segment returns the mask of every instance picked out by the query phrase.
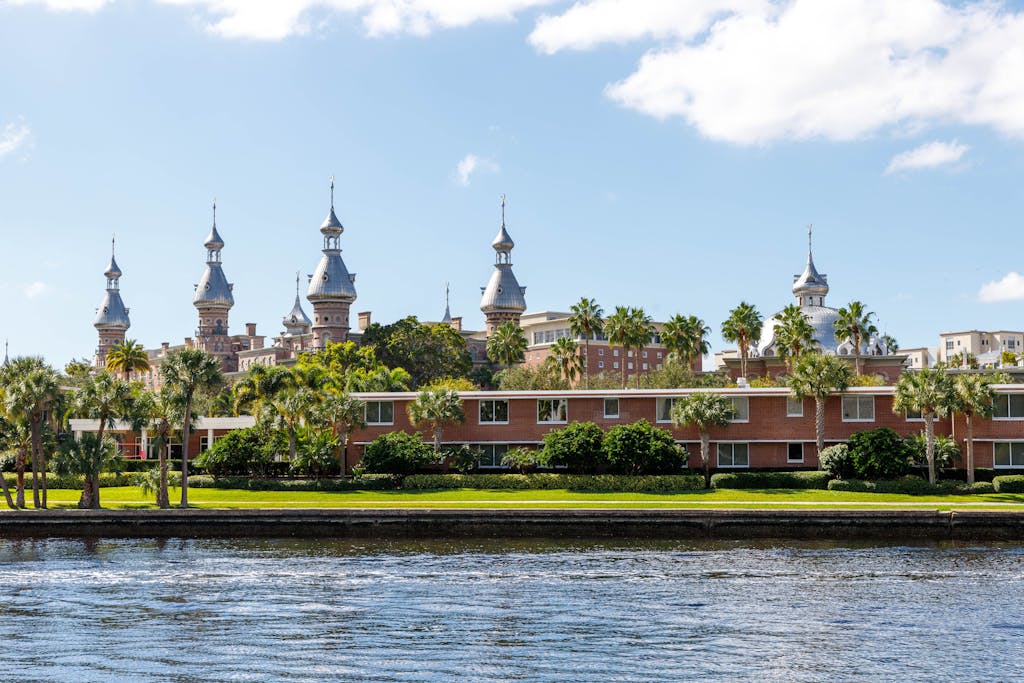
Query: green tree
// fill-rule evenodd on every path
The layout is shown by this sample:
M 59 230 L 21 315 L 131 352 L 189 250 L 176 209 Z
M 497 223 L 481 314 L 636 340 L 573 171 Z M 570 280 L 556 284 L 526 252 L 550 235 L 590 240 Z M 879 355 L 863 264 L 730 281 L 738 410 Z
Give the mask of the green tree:
M 132 373 L 144 373 L 150 369 L 149 357 L 143 346 L 137 340 L 126 340 L 123 342 L 115 345 L 107 353 L 105 364 L 106 370 L 113 373 L 122 373 L 125 381 L 130 381 Z
M 617 473 L 636 475 L 673 474 L 681 471 L 686 465 L 686 451 L 675 443 L 669 431 L 655 427 L 645 420 L 641 419 L 635 423 L 615 426 L 606 433 L 602 445 L 602 450 L 611 470 Z
M 0 414 L 0 450 L 7 450 L 13 446 L 17 448 L 12 437 L 14 433 L 14 427 L 1 411 Z M 16 509 L 17 507 L 12 497 L 6 480 L 0 471 L 0 485 L 7 504 L 10 509 Z
M 114 427 L 116 421 L 130 419 L 134 410 L 135 395 L 129 383 L 105 370 L 93 376 L 71 393 L 67 416 L 97 420 L 99 424 L 96 443 L 81 441 L 77 447 L 65 454 L 71 463 L 78 463 L 80 471 L 76 473 L 85 475 L 86 480 L 78 507 L 98 509 L 100 505 L 99 475 L 102 470 L 100 465 L 106 461 L 104 439 L 106 429 Z M 86 467 L 86 462 L 95 465 Z
M 571 314 L 568 320 L 571 332 L 575 337 L 584 339 L 584 369 L 585 389 L 589 389 L 590 379 L 589 369 L 590 365 L 589 345 L 590 339 L 603 333 L 603 310 L 595 300 L 583 297 L 578 303 L 571 306 Z
M 487 354 L 490 360 L 502 364 L 506 370 L 515 363 L 522 362 L 525 357 L 525 351 L 528 344 L 524 331 L 513 321 L 509 320 L 498 326 L 487 340 L 486 344 Z
M 926 368 L 916 371 L 905 372 L 900 375 L 896 385 L 892 409 L 897 413 L 919 412 L 925 423 L 926 455 L 930 483 L 936 483 L 934 419 L 948 414 L 953 403 L 953 383 L 944 366 L 940 365 L 933 368 Z
M 553 364 L 558 374 L 566 379 L 570 385 L 575 381 L 582 368 L 578 344 L 568 337 L 562 337 L 555 340 L 550 349 L 551 354 L 548 358 Z
M 739 305 L 730 311 L 730 315 L 722 324 L 722 335 L 725 340 L 738 345 L 741 359 L 741 376 L 747 377 L 747 363 L 752 345 L 756 345 L 760 341 L 763 319 L 756 307 L 742 300 Z
M 372 349 L 377 359 L 388 368 L 404 368 L 412 377 L 414 387 L 419 387 L 442 377 L 466 377 L 472 367 L 472 360 L 467 348 L 466 341 L 459 331 L 446 324 L 427 324 L 419 322 L 415 316 L 409 316 L 389 325 L 371 324 L 363 334 L 361 344 Z
M 500 390 L 505 391 L 548 390 L 565 390 L 570 388 L 568 383 L 551 364 L 544 363 L 536 367 L 518 366 L 502 370 L 494 374 L 493 380 Z
M 18 357 L 0 368 L 0 384 L 3 388 L 5 411 L 10 419 L 28 426 L 31 442 L 30 454 L 32 471 L 33 503 L 36 508 L 47 508 L 46 453 L 43 442 L 43 428 L 48 412 L 59 396 L 59 380 L 57 372 L 38 357 Z
M 651 343 L 655 330 L 650 316 L 641 308 L 630 308 L 629 313 L 629 343 L 635 354 L 635 378 L 636 388 L 640 389 L 641 369 L 641 359 L 643 348 Z
M 565 427 L 547 432 L 543 437 L 543 460 L 551 465 L 567 467 L 571 472 L 588 473 L 595 472 L 605 461 L 602 447 L 604 436 L 603 430 L 593 422 L 571 422 Z
M 360 464 L 370 473 L 382 473 L 404 475 L 412 473 L 436 462 L 436 455 L 431 445 L 424 443 L 419 433 L 411 434 L 398 431 L 384 434 L 367 445 Z
M 813 397 L 815 401 L 815 409 L 816 452 L 820 454 L 824 449 L 825 402 L 831 393 L 845 391 L 853 381 L 853 373 L 848 364 L 834 356 L 815 352 L 802 355 L 795 363 L 788 382 L 793 397 L 802 400 Z
M 109 469 L 118 470 L 122 459 L 118 456 L 115 443 L 108 437 L 104 437 L 97 433 L 84 432 L 79 439 L 66 441 L 59 450 L 53 462 L 55 473 L 63 475 L 83 475 L 83 491 L 78 504 L 79 508 L 85 509 L 89 508 L 96 509 L 100 508 L 99 475 Z
M 135 400 L 134 410 L 140 415 L 144 426 L 153 436 L 150 442 L 150 454 L 156 452 L 158 460 L 156 479 L 156 505 L 163 510 L 169 508 L 167 447 L 174 433 L 180 429 L 184 416 L 184 407 L 180 397 L 164 387 L 160 392 L 141 392 Z
M 885 345 L 887 349 L 887 353 L 891 355 L 897 353 L 899 349 L 899 344 L 895 337 L 885 334 L 880 338 L 881 342 Z
M 356 392 L 397 392 L 408 391 L 414 382 L 412 377 L 404 368 L 388 368 L 381 365 L 373 370 L 366 370 L 362 368 L 355 368 L 348 373 L 344 386 L 345 391 Z
M 193 405 L 197 395 L 206 394 L 218 390 L 224 381 L 219 360 L 199 349 L 184 349 L 168 353 L 161 369 L 165 386 L 172 400 L 182 406 L 182 426 L 181 507 L 188 508 L 188 464 Z
M 290 469 L 295 472 L 307 475 L 317 480 L 322 476 L 336 472 L 339 463 L 336 457 L 339 442 L 337 437 L 332 430 L 323 429 L 310 425 L 306 425 L 301 428 L 299 435 L 299 441 L 300 445 L 297 457 L 290 462 Z
M 813 349 L 815 341 L 814 336 L 815 330 L 806 315 L 798 305 L 790 304 L 777 316 L 774 334 L 778 347 L 778 353 L 786 362 L 787 372 L 791 372 L 793 361 L 805 352 Z
M 463 409 L 463 401 L 457 392 L 450 389 L 443 388 L 434 390 L 421 392 L 408 406 L 408 412 L 411 423 L 415 426 L 426 424 L 432 428 L 435 454 L 440 454 L 443 430 L 447 425 L 465 422 L 465 415 Z
M 834 331 L 836 340 L 840 342 L 850 341 L 854 347 L 855 365 L 856 374 L 861 374 L 861 357 L 862 343 L 878 332 L 874 324 L 875 314 L 866 310 L 864 304 L 859 301 L 852 301 L 847 307 L 841 308 L 837 311 L 837 318 L 834 323 Z
M 259 413 L 263 404 L 287 388 L 293 386 L 293 376 L 289 368 L 278 366 L 267 366 L 259 364 L 251 366 L 244 376 L 234 383 L 231 387 L 234 399 L 234 411 L 236 415 L 248 412 L 255 415 Z
M 964 415 L 966 424 L 966 457 L 967 483 L 972 485 L 975 481 L 974 446 L 974 417 L 989 418 L 993 412 L 995 397 L 995 392 L 992 387 L 995 377 L 971 374 L 958 374 L 953 381 L 951 400 L 951 411 Z
M 661 331 L 661 339 L 668 352 L 670 360 L 678 360 L 688 368 L 692 368 L 696 359 L 710 353 L 710 347 L 706 338 L 712 330 L 701 319 L 693 315 L 684 317 L 677 313 L 665 323 Z
M 848 441 L 850 463 L 857 477 L 863 479 L 890 479 L 903 476 L 908 472 L 911 453 L 905 441 L 893 429 L 883 427 L 854 433 Z
M 325 397 L 319 408 L 319 414 L 322 420 L 331 426 L 339 436 L 340 460 L 342 474 L 346 474 L 348 469 L 348 447 L 351 433 L 355 429 L 365 426 L 365 402 L 346 393 L 338 393 L 332 392 Z
M 711 477 L 710 468 L 710 429 L 714 427 L 722 428 L 727 427 L 736 416 L 736 410 L 732 401 L 725 397 L 709 392 L 695 392 L 675 402 L 672 408 L 671 415 L 673 422 L 678 426 L 695 426 L 699 433 L 702 463 L 705 477 L 705 487 L 710 488 Z

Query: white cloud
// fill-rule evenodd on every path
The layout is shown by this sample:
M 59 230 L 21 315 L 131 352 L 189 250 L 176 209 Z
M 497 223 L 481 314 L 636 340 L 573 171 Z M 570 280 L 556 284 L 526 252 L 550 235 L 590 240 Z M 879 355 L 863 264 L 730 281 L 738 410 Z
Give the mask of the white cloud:
M 5 125 L 0 131 L 0 158 L 13 153 L 30 140 L 31 136 L 31 130 L 28 126 L 21 122 L 17 123 L 12 122 Z
M 1024 300 L 1024 276 L 1016 272 L 1010 272 L 1000 280 L 988 282 L 981 287 L 978 295 L 979 301 L 987 303 L 1009 301 Z
M 970 148 L 954 140 L 950 142 L 933 141 L 923 144 L 913 149 L 895 155 L 884 172 L 890 174 L 906 170 L 932 168 L 958 162 Z
M 458 162 L 455 173 L 458 181 L 462 186 L 468 186 L 474 174 L 480 172 L 497 173 L 500 169 L 497 163 L 489 159 L 470 153 Z
M 8 0 L 8 4 L 16 6 L 36 5 L 40 5 L 51 11 L 81 11 L 94 12 L 99 10 L 113 0 Z
M 39 281 L 34 281 L 22 287 L 22 292 L 25 297 L 29 299 L 35 299 L 48 294 L 52 288 L 46 283 Z

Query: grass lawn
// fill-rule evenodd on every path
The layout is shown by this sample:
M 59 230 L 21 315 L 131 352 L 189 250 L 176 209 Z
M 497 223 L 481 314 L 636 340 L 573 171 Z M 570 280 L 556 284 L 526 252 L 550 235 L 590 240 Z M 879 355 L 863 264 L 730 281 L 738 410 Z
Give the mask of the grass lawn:
M 260 491 L 199 488 L 190 488 L 189 497 L 192 506 L 206 508 L 496 508 L 643 508 L 666 509 L 676 508 L 809 509 L 876 509 L 889 507 L 895 509 L 1018 509 L 1024 512 L 1024 494 L 996 494 L 949 496 L 918 496 L 814 490 L 736 490 L 728 489 L 667 494 L 578 492 L 566 490 L 490 490 L 468 489 L 425 491 L 366 491 L 344 492 Z M 137 508 L 154 507 L 152 497 L 143 496 L 137 487 L 111 487 L 101 489 L 102 505 L 107 508 Z M 66 489 L 50 489 L 49 496 L 50 507 L 75 507 L 80 491 Z M 179 489 L 171 489 L 172 503 L 181 495 Z

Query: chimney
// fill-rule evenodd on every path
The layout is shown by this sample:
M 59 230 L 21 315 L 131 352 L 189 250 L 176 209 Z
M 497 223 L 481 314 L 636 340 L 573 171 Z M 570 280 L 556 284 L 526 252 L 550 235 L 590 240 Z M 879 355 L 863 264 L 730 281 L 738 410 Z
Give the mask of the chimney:
M 461 331 L 462 329 L 462 320 L 463 320 L 461 316 L 456 316 L 451 319 L 451 326 L 454 330 Z
M 358 321 L 360 331 L 365 331 L 371 324 L 371 311 L 358 312 Z
M 256 336 L 256 331 L 257 323 L 245 323 L 246 331 L 246 335 L 250 337 Z
M 165 355 L 169 348 L 169 342 L 166 342 L 166 341 L 161 343 L 161 350 Z
M 185 347 L 189 349 L 193 348 L 193 338 L 189 337 L 186 337 L 184 341 Z

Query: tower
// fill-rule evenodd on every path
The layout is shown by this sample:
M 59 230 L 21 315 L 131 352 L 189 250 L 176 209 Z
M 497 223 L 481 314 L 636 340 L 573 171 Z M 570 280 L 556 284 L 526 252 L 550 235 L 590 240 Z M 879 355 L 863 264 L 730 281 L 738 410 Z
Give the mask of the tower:
M 342 342 L 346 340 L 349 330 L 349 315 L 351 304 L 358 298 L 354 285 L 356 275 L 349 273 L 341 256 L 340 237 L 344 230 L 334 211 L 334 180 L 332 175 L 330 182 L 331 203 L 329 212 L 320 229 L 324 239 L 323 255 L 315 271 L 310 277 L 307 298 L 312 305 L 314 313 L 312 327 L 314 348 L 323 348 L 327 341 Z
M 808 224 L 808 257 L 804 272 L 800 275 L 794 275 L 793 293 L 796 297 L 798 305 L 802 308 L 807 308 L 812 306 L 825 307 L 824 299 L 828 292 L 827 275 L 819 274 L 814 264 L 812 256 L 812 226 Z
M 482 289 L 481 311 L 486 315 L 486 333 L 489 337 L 504 321 L 511 320 L 518 324 L 522 313 L 526 311 L 525 287 L 520 286 L 512 270 L 510 256 L 515 244 L 506 229 L 505 220 L 505 195 L 501 195 L 501 226 L 491 245 L 496 253 L 494 270 L 487 285 Z
M 228 314 L 234 304 L 232 284 L 228 283 L 221 266 L 221 250 L 225 245 L 216 227 L 216 200 L 213 204 L 213 224 L 204 245 L 207 251 L 206 269 L 195 289 L 193 304 L 198 311 L 199 322 L 196 334 L 196 346 L 210 354 L 220 358 L 223 362 L 233 355 L 228 330 Z
M 291 310 L 283 319 L 283 323 L 286 334 L 297 336 L 309 334 L 312 322 L 305 313 L 301 306 L 299 291 L 300 275 L 296 272 L 296 288 L 294 304 Z
M 125 307 L 119 291 L 119 279 L 122 274 L 115 257 L 115 242 L 112 237 L 111 259 L 103 274 L 107 281 L 105 296 L 98 310 L 94 325 L 98 332 L 99 340 L 95 360 L 96 367 L 105 367 L 107 352 L 114 346 L 124 342 L 126 332 L 130 327 L 129 310 Z
M 445 310 L 442 318 L 440 322 L 443 324 L 452 325 L 453 320 L 451 315 L 450 308 L 449 294 L 450 295 L 449 283 L 446 283 L 445 300 Z

